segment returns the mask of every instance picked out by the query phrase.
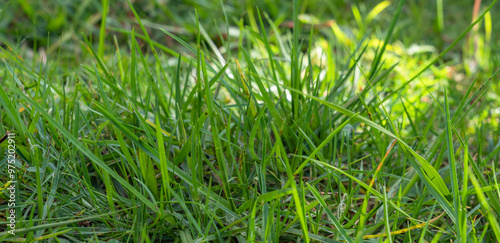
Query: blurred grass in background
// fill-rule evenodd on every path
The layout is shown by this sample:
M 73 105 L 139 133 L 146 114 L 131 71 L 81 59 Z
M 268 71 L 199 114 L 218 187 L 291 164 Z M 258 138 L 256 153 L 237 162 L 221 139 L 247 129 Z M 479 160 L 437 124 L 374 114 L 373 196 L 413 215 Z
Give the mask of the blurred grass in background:
M 0 42 L 15 44 L 11 47 L 34 63 L 46 62 L 47 56 L 58 57 L 58 67 L 75 67 L 89 60 L 90 56 L 82 42 L 83 35 L 99 49 L 99 55 L 105 49 L 106 53 L 113 53 L 116 47 L 130 45 L 129 36 L 132 28 L 141 29 L 126 1 L 93 0 L 73 1 L 49 0 L 40 1 L 28 0 L 10 0 L 1 5 L 2 15 L 0 19 Z M 148 1 L 131 1 L 153 41 L 169 49 L 172 58 L 179 52 L 187 53 L 187 49 L 171 37 L 164 34 L 160 29 L 167 30 L 189 43 L 196 41 L 195 9 L 207 35 L 217 47 L 224 49 L 224 42 L 236 49 L 241 34 L 239 25 L 247 25 L 253 31 L 258 31 L 257 8 L 263 12 L 265 20 L 269 20 L 284 33 L 291 30 L 293 23 L 292 9 L 293 1 L 248 0 L 244 1 L 192 0 L 186 1 L 166 0 Z M 481 0 L 450 1 L 444 0 L 415 1 L 408 0 L 403 9 L 402 16 L 395 27 L 388 47 L 386 68 L 398 62 L 397 71 L 401 76 L 394 77 L 395 82 L 407 78 L 417 71 L 416 67 L 440 53 L 453 42 L 483 9 Z M 306 26 L 301 31 L 302 47 L 306 49 L 311 26 L 315 25 L 313 46 L 317 51 L 316 56 L 328 56 L 327 65 L 335 64 L 331 55 L 345 55 L 343 45 L 352 49 L 358 45 L 369 45 L 365 61 L 370 62 L 375 50 L 382 42 L 395 9 L 395 4 L 390 1 L 351 1 L 305 0 L 301 2 L 299 21 Z M 429 80 L 423 80 L 429 86 L 449 79 L 453 88 L 465 93 L 468 81 L 478 74 L 480 80 L 488 78 L 500 65 L 498 53 L 500 42 L 499 33 L 500 25 L 495 25 L 489 12 L 459 44 L 441 58 L 438 66 L 432 68 L 433 73 Z M 493 82 L 490 98 L 497 99 L 500 95 L 499 83 Z M 105 36 L 100 36 L 102 16 L 106 11 Z M 138 42 L 143 51 L 149 51 L 149 46 L 141 37 Z M 333 79 L 335 69 L 330 69 L 327 79 Z M 500 11 L 500 4 L 493 7 L 492 11 Z M 266 29 L 271 27 L 265 21 Z M 497 117 L 499 111 L 493 110 Z M 423 90 L 412 90 L 418 93 Z M 207 45 L 202 38 L 202 44 Z
M 79 42 L 82 33 L 97 42 L 99 35 L 103 10 L 106 3 L 94 0 L 73 1 L 51 0 L 9 0 L 0 5 L 3 16 L 0 20 L 0 40 L 10 40 L 24 48 L 41 49 L 48 53 L 57 52 L 61 44 L 63 52 L 77 55 L 81 52 Z M 268 14 L 277 26 L 288 27 L 292 18 L 292 1 L 249 0 L 245 1 L 190 0 L 186 1 L 166 0 L 149 1 L 139 0 L 132 2 L 147 28 L 151 30 L 161 28 L 171 31 L 187 41 L 193 41 L 195 37 L 194 10 L 198 10 L 200 22 L 217 45 L 221 45 L 220 37 L 225 38 L 225 15 L 221 9 L 224 5 L 229 23 L 233 28 L 241 20 L 245 24 L 257 29 L 256 14 L 256 7 Z M 481 0 L 472 1 L 466 0 L 455 1 L 445 0 L 436 0 L 416 1 L 412 0 L 407 2 L 403 10 L 403 15 L 394 31 L 392 39 L 408 48 L 415 44 L 432 46 L 436 52 L 441 51 L 473 21 L 473 15 L 477 16 L 480 8 L 474 9 L 475 4 L 481 4 Z M 334 20 L 348 37 L 358 40 L 364 36 L 371 37 L 375 36 L 382 37 L 394 11 L 394 7 L 387 9 L 391 1 L 349 1 L 307 0 L 302 2 L 300 12 L 303 22 L 319 24 Z M 475 39 L 474 43 L 462 43 L 462 50 L 456 50 L 448 55 L 444 60 L 455 60 L 476 55 L 475 59 L 487 59 L 476 60 L 471 71 L 477 71 L 476 65 L 489 69 L 499 61 L 494 56 L 490 59 L 485 52 L 495 51 L 500 43 L 498 36 L 499 25 L 492 25 L 491 16 L 478 25 L 470 35 Z M 124 43 L 128 38 L 118 30 L 129 30 L 138 26 L 133 15 L 126 2 L 110 0 L 107 4 L 109 8 L 106 26 L 106 41 L 111 44 L 115 35 L 119 43 Z M 172 48 L 179 44 L 159 31 L 150 31 L 152 39 Z M 68 56 L 67 60 L 78 60 Z M 498 5 L 492 11 L 500 9 Z

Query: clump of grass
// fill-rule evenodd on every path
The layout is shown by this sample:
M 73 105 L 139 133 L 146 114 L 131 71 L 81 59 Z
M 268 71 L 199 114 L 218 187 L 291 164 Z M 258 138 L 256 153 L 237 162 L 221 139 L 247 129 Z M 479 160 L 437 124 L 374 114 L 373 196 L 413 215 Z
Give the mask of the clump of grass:
M 492 99 L 497 72 L 487 77 L 470 78 L 458 83 L 443 73 L 456 63 L 443 62 L 443 57 L 453 52 L 471 29 L 488 14 L 496 0 L 441 53 L 415 54 L 395 43 L 394 33 L 404 17 L 405 0 L 392 7 L 387 1 L 377 5 L 365 17 L 357 7 L 353 8 L 360 27 L 353 36 L 333 21 L 315 26 L 304 20 L 306 6 L 295 0 L 291 8 L 292 30 L 284 29 L 266 13 L 249 5 L 248 27 L 242 18 L 230 23 L 225 6 L 221 2 L 226 27 L 217 30 L 221 43 L 216 43 L 200 21 L 198 12 L 189 19 L 194 35 L 186 40 L 169 29 L 151 30 L 132 3 L 127 2 L 138 28 L 115 30 L 126 37 L 126 41 L 106 42 L 109 2 L 102 1 L 103 14 L 97 44 L 83 34 L 79 41 L 86 53 L 78 68 L 67 68 L 59 59 L 64 50 L 40 63 L 28 59 L 20 46 L 7 43 L 1 47 L 3 60 L 0 95 L 2 134 L 16 132 L 17 217 L 16 236 L 0 233 L 1 241 L 54 241 L 69 242 L 90 241 L 160 242 L 251 241 L 357 242 L 373 239 L 390 242 L 437 241 L 483 242 L 500 239 L 500 226 L 497 219 L 500 208 L 496 164 L 499 160 L 498 114 L 483 112 L 498 106 L 498 100 Z M 394 11 L 382 39 L 365 33 L 371 21 L 386 8 Z M 159 33 L 176 41 L 178 45 L 171 47 L 154 40 Z M 7 180 L 2 180 L 2 203 L 8 198 Z M 443 13 L 439 12 L 439 29 L 443 32 Z M 0 174 L 5 177 L 6 165 L 2 162 Z M 2 154 L 7 146 L 3 141 L 0 145 Z M 230 27 L 238 32 L 230 36 Z

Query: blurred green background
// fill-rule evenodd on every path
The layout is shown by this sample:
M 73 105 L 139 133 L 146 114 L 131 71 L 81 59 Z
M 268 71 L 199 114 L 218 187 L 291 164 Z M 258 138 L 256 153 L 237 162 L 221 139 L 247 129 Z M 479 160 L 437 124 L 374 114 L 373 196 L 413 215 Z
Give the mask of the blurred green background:
M 0 38 L 2 42 L 18 43 L 19 47 L 41 49 L 50 52 L 58 51 L 58 47 L 62 44 L 63 53 L 72 53 L 77 56 L 80 52 L 79 42 L 82 32 L 94 40 L 98 39 L 101 19 L 105 2 L 94 0 L 73 1 L 55 0 L 11 0 L 0 3 L 2 14 L 0 21 Z M 157 0 L 153 1 L 139 0 L 131 1 L 150 31 L 152 38 L 162 44 L 172 47 L 177 44 L 160 31 L 153 31 L 153 29 L 164 28 L 188 40 L 194 39 L 194 11 L 197 10 L 202 24 L 215 42 L 226 33 L 219 33 L 218 29 L 225 30 L 226 17 L 223 11 L 223 6 L 226 11 L 228 24 L 235 27 L 240 20 L 251 26 L 255 15 L 255 6 L 267 14 L 279 25 L 285 28 L 287 21 L 291 21 L 292 1 L 249 0 L 245 1 L 191 0 L 184 1 L 172 0 Z M 481 13 L 482 8 L 475 9 L 474 5 L 485 7 L 489 2 L 465 0 L 454 1 L 448 0 L 434 0 L 418 1 L 412 0 L 406 2 L 392 39 L 397 40 L 406 46 L 413 44 L 429 44 L 439 51 L 445 48 L 471 23 L 474 12 Z M 308 19 L 317 23 L 324 23 L 333 20 L 346 32 L 357 36 L 374 35 L 382 37 L 395 9 L 396 2 L 388 1 L 349 1 L 305 0 L 302 4 L 301 13 Z M 119 43 L 127 42 L 127 37 L 118 30 L 129 30 L 133 27 L 138 27 L 127 2 L 110 0 L 107 19 L 107 42 L 112 42 L 114 35 Z M 486 30 L 484 22 L 476 30 L 482 33 L 488 32 L 483 38 L 487 39 L 492 52 L 496 51 L 499 41 L 498 34 L 499 25 L 491 25 L 492 30 Z M 462 56 L 462 52 L 454 51 L 447 60 L 452 59 L 453 55 Z M 372 13 L 373 20 L 366 24 L 366 17 Z M 496 5 L 492 11 L 500 10 L 500 6 Z M 493 66 L 499 60 L 494 55 Z
M 128 53 L 130 43 L 130 31 L 134 28 L 139 36 L 142 32 L 127 1 L 90 0 L 76 1 L 50 0 L 39 1 L 31 0 L 2 1 L 0 21 L 0 41 L 4 48 L 7 42 L 22 58 L 30 60 L 33 65 L 58 60 L 58 67 L 75 67 L 89 62 L 92 58 L 83 41 L 85 35 L 98 49 L 102 15 L 107 12 L 104 51 L 111 59 L 118 48 Z M 257 36 L 258 24 L 257 8 L 262 12 L 267 31 L 271 36 L 276 34 L 268 23 L 273 22 L 284 36 L 292 32 L 292 1 L 249 0 L 245 1 L 193 0 L 182 1 L 176 0 L 131 0 L 152 39 L 162 46 L 171 50 L 164 55 L 173 59 L 178 52 L 188 53 L 185 47 L 162 31 L 164 29 L 178 36 L 188 43 L 196 43 L 195 14 L 199 15 L 200 22 L 207 35 L 202 40 L 205 49 L 212 50 L 206 40 L 208 36 L 229 59 L 242 58 L 229 55 L 222 43 L 230 43 L 231 48 L 237 48 L 240 43 L 251 45 L 246 35 Z M 492 1 L 470 0 L 429 0 L 423 1 L 407 0 L 404 6 L 387 49 L 385 69 L 398 62 L 395 75 L 391 77 L 395 87 L 418 71 L 420 67 L 444 51 L 473 21 L 473 17 L 481 14 Z M 311 25 L 315 25 L 313 46 L 318 50 L 317 56 L 326 55 L 328 60 L 348 60 L 349 56 L 344 51 L 346 46 L 353 52 L 356 45 L 368 45 L 368 51 L 362 61 L 369 65 L 376 49 L 384 38 L 396 9 L 397 1 L 350 1 L 302 0 L 299 18 L 303 25 L 301 37 L 305 49 L 310 35 Z M 499 67 L 498 47 L 500 43 L 498 36 L 500 26 L 495 24 L 500 7 L 498 3 L 463 39 L 440 59 L 428 74 L 421 76 L 424 83 L 430 86 L 445 81 L 458 91 L 456 99 L 460 99 L 472 79 L 479 77 L 478 85 L 490 77 Z M 489 94 L 486 99 L 491 107 L 497 107 L 500 91 L 499 84 L 493 81 Z M 407 92 L 425 93 L 423 87 L 412 86 Z M 149 51 L 149 46 L 139 38 L 139 43 L 144 51 Z M 252 31 L 242 34 L 240 26 L 249 26 Z M 497 118 L 500 112 L 493 108 L 487 112 Z M 333 69 L 328 69 L 327 79 L 335 76 Z M 59 69 L 63 72 L 72 73 L 73 69 Z M 494 125 L 500 122 L 496 119 L 492 119 Z

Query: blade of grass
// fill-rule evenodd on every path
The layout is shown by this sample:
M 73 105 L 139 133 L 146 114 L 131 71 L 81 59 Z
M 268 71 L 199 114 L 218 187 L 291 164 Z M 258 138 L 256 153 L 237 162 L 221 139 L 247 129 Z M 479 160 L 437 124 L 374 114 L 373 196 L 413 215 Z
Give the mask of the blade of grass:
M 105 47 L 106 27 L 106 23 L 107 15 L 109 11 L 109 0 L 101 0 L 102 4 L 102 11 L 101 24 L 99 38 L 99 46 L 98 51 L 99 57 L 103 58 L 104 54 Z
M 274 124 L 271 123 L 271 127 L 275 135 L 276 141 L 277 146 L 278 144 L 279 151 L 277 154 L 279 159 L 284 163 L 286 172 L 288 177 L 288 180 L 292 182 L 290 184 L 293 191 L 293 199 L 296 207 L 297 213 L 296 213 L 299 219 L 303 234 L 304 241 L 307 243 L 309 242 L 309 234 L 304 210 L 298 193 L 296 184 L 288 158 L 281 139 L 280 134 L 276 128 Z M 279 155 L 281 152 L 281 158 Z
M 450 117 L 449 104 L 447 92 L 447 88 L 445 86 L 444 93 L 445 102 L 446 132 L 449 164 L 450 164 L 452 186 L 453 202 L 454 207 L 455 211 L 455 218 L 459 220 L 456 225 L 457 239 L 460 243 L 462 237 L 465 237 L 465 235 L 462 236 L 461 228 L 462 222 L 462 216 L 461 218 L 462 209 L 460 200 L 459 195 L 458 178 L 455 158 L 453 144 L 452 135 L 453 135 L 451 126 L 452 126 L 451 118 Z
M 207 109 L 210 122 L 212 130 L 212 134 L 217 160 L 219 167 L 224 190 L 226 199 L 230 204 L 232 210 L 236 210 L 234 203 L 231 196 L 231 192 L 229 188 L 228 179 L 228 173 L 226 167 L 226 159 L 222 150 L 222 146 L 219 135 L 218 129 L 218 125 L 215 117 L 213 101 L 212 95 L 210 89 L 209 82 L 206 69 L 204 55 L 201 51 L 200 60 L 197 62 L 201 62 L 201 66 L 203 75 L 203 78 L 205 82 L 205 98 L 207 105 Z
M 369 73 L 368 78 L 371 79 L 375 76 L 378 70 L 377 70 L 383 55 L 385 51 L 386 47 L 389 42 L 398 19 L 403 7 L 406 0 L 400 0 L 398 4 L 397 9 L 390 24 L 385 38 L 384 43 L 381 48 L 375 55 L 375 57 L 372 63 L 371 69 Z M 367 17 L 367 21 L 371 20 L 370 15 Z M 382 4 L 380 4 L 376 6 L 380 6 Z M 372 14 L 373 11 L 369 13 Z M 388 5 L 388 2 L 384 2 L 387 3 Z
M 305 183 L 309 189 L 313 194 L 316 199 L 321 205 L 330 219 L 331 219 L 335 227 L 344 238 L 347 242 L 351 243 L 355 241 L 347 234 L 347 233 L 341 224 L 335 217 L 333 213 L 328 207 L 328 206 L 322 198 L 320 194 L 315 187 L 311 186 L 309 183 Z

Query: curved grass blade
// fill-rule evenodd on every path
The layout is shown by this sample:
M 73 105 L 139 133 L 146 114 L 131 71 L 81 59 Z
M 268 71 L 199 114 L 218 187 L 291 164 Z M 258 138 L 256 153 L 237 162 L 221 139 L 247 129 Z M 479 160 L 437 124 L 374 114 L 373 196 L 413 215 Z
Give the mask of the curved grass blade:
M 442 213 L 433 219 L 432 219 L 428 222 L 427 222 L 409 227 L 404 229 L 391 232 L 390 235 L 394 235 L 401 234 L 408 232 L 412 230 L 424 227 L 429 224 L 431 224 L 435 222 L 446 214 L 444 212 Z M 367 239 L 378 238 L 387 236 L 387 233 L 382 233 L 384 234 L 368 235 L 363 236 L 363 239 Z
M 413 150 L 406 142 L 388 130 L 367 118 L 359 115 L 354 119 L 360 122 L 362 122 L 394 139 L 398 140 L 399 144 L 411 154 L 416 160 L 418 165 L 421 166 L 427 175 L 430 183 L 432 183 L 439 191 L 444 197 L 450 194 L 450 193 L 446 185 L 441 177 L 434 167 L 425 159 L 420 155 Z M 308 94 L 279 83 L 273 81 L 268 79 L 269 82 L 279 85 L 293 92 L 301 93 L 302 95 L 312 99 L 347 116 L 351 117 L 357 114 L 343 107 Z
M 36 110 L 50 123 L 55 127 L 84 154 L 106 172 L 120 183 L 123 187 L 127 188 L 130 192 L 146 205 L 154 211 L 158 211 L 158 207 L 154 203 L 149 200 L 130 184 L 126 180 L 107 165 L 95 155 L 84 145 L 50 115 L 36 102 L 22 92 L 16 89 L 15 92 L 20 96 L 27 102 Z
M 22 234 L 30 232 L 35 231 L 46 229 L 53 229 L 57 227 L 75 223 L 82 222 L 80 221 L 92 220 L 122 212 L 127 211 L 133 208 L 134 207 L 130 208 L 129 208 L 116 211 L 98 215 L 76 219 L 69 220 L 53 223 L 51 223 L 43 224 L 26 228 L 17 229 L 15 230 L 16 234 Z M 4 239 L 5 236 L 9 234 L 7 231 L 3 231 L 5 232 L 0 233 L 0 240 Z M 138 207 L 140 206 L 135 206 Z

